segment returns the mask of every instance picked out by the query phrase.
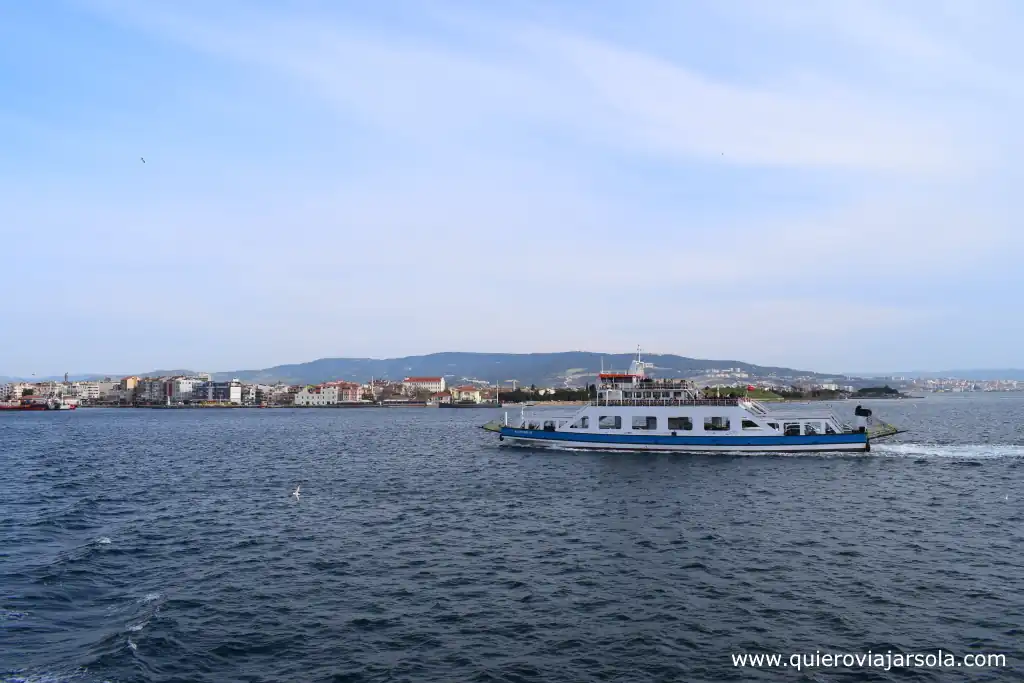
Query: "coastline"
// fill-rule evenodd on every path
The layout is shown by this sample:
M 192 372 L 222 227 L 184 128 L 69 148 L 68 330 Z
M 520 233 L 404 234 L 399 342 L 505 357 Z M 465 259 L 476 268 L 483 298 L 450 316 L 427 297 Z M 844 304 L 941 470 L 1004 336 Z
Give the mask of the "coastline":
M 129 409 L 182 410 L 213 409 L 298 409 L 304 410 L 349 409 L 388 408 L 429 408 L 436 407 L 423 403 L 413 403 L 378 404 L 374 403 L 345 403 L 317 406 L 277 405 L 242 405 L 232 404 L 208 405 L 79 405 L 77 409 Z
M 522 403 L 510 402 L 501 404 L 501 407 L 518 407 L 522 406 L 531 407 L 556 406 L 581 406 L 588 405 L 589 401 L 534 401 L 536 402 Z
M 175 410 L 216 409 L 290 409 L 303 410 L 420 408 L 463 409 L 484 409 L 528 407 L 541 408 L 546 406 L 555 407 L 581 407 L 589 404 L 589 401 L 559 401 L 553 400 L 524 403 L 504 403 L 499 406 L 489 403 L 473 405 L 433 405 L 422 402 L 382 403 L 342 403 L 318 406 L 274 405 L 238 405 L 234 404 L 200 405 L 99 405 L 78 404 L 78 409 L 98 409 L 102 408 L 131 409 Z M 794 404 L 818 402 L 844 402 L 848 401 L 920 399 L 925 397 L 907 395 L 897 396 L 862 396 L 790 398 L 780 397 L 765 397 L 754 399 L 765 403 L 780 404 L 790 403 Z

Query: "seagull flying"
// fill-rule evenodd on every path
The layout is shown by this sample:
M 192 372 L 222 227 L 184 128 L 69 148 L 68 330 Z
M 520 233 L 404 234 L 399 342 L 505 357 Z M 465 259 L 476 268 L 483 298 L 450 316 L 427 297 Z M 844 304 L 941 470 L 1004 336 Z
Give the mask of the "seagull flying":
M 143 162 L 141 163 L 146 163 L 145 159 L 142 157 L 140 157 L 140 160 Z
M 296 498 L 298 500 L 300 497 L 300 491 L 301 485 L 299 485 L 291 495 L 292 496 Z

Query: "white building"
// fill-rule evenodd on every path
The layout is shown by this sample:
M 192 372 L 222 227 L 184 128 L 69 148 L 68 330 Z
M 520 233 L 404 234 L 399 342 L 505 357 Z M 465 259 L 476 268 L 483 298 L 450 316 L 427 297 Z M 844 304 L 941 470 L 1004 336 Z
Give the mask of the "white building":
M 307 386 L 295 394 L 294 405 L 304 407 L 334 405 L 338 403 L 338 387 Z
M 94 381 L 79 381 L 72 384 L 72 392 L 79 400 L 90 401 L 98 400 L 100 396 L 100 387 L 98 382 Z
M 356 402 L 360 401 L 361 388 L 359 384 L 347 382 L 331 382 L 316 386 L 307 386 L 295 394 L 294 406 L 322 406 Z
M 191 399 L 195 401 L 227 403 L 242 405 L 242 384 L 237 378 L 223 382 L 206 381 L 197 383 L 193 386 Z
M 425 390 L 434 393 L 442 392 L 446 390 L 446 383 L 444 377 L 406 377 L 403 381 L 403 385 L 406 389 L 414 391 L 421 390 Z
M 203 384 L 208 380 L 201 379 L 197 377 L 177 377 L 168 381 L 171 383 L 170 394 L 172 402 L 179 402 L 190 401 L 194 398 L 201 401 L 201 397 L 194 397 L 196 387 Z

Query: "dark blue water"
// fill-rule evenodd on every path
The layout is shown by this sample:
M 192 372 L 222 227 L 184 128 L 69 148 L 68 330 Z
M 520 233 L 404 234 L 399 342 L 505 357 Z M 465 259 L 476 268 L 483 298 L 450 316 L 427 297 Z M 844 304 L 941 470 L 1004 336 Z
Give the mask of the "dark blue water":
M 459 681 L 1022 680 L 1024 623 L 1024 397 L 1003 395 L 875 403 L 876 414 L 914 430 L 866 456 L 609 455 L 497 449 L 492 435 L 477 428 L 497 411 L 383 410 L 320 411 L 260 410 L 217 411 L 81 410 L 71 413 L 0 414 L 0 681 Z M 935 652 L 940 648 L 954 654 L 1005 653 L 1006 666 L 970 672 L 920 668 L 911 672 L 856 668 L 794 670 L 735 668 L 729 655 L 742 652 L 795 653 Z M 298 483 L 302 499 L 288 498 Z

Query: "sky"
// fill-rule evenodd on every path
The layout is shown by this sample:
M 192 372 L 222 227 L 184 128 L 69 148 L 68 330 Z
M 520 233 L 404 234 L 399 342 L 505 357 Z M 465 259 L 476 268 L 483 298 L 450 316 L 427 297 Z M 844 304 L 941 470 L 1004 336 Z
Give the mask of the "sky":
M 247 369 L 335 356 L 390 357 L 444 351 L 531 352 L 573 350 L 668 353 L 835 372 L 1024 366 L 1020 296 L 1024 289 L 1021 174 L 1024 7 L 1010 0 L 793 0 L 782 4 L 753 0 L 516 0 L 511 2 L 304 0 L 56 0 L 0 4 L 0 244 L 7 295 L 0 298 L 0 375 Z

